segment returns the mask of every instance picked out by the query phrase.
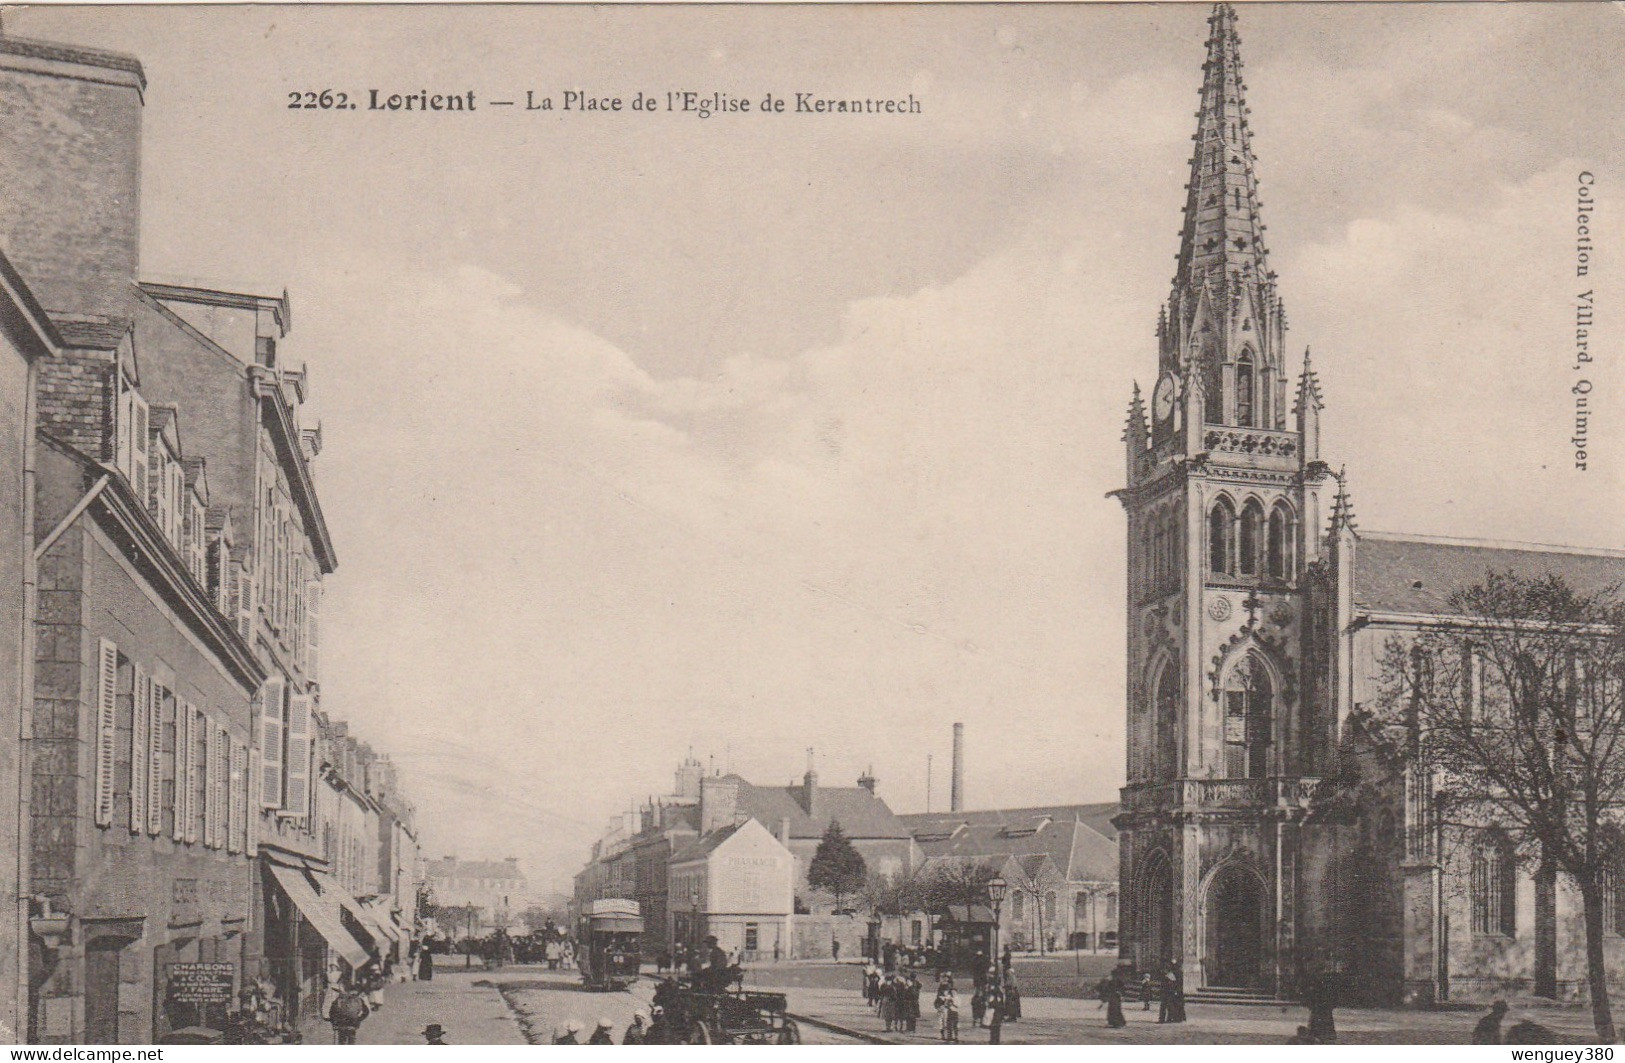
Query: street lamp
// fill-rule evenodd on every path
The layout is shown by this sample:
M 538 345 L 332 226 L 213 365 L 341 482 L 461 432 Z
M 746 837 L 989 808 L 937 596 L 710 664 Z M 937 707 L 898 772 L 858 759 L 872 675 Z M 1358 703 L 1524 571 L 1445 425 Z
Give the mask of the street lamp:
M 991 962 L 997 970 L 1000 961 L 999 942 L 999 928 L 1002 903 L 1008 888 L 1007 882 L 1001 876 L 996 876 L 989 880 L 986 887 L 988 898 L 993 908 L 994 915 Z

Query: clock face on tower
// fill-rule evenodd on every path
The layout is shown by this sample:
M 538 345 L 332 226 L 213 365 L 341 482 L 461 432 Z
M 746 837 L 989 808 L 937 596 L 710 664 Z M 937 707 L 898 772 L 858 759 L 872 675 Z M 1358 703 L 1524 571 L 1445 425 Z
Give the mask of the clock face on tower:
M 1175 380 L 1171 374 L 1165 374 L 1158 383 L 1153 395 L 1153 414 L 1157 422 L 1167 422 L 1172 416 L 1174 405 Z

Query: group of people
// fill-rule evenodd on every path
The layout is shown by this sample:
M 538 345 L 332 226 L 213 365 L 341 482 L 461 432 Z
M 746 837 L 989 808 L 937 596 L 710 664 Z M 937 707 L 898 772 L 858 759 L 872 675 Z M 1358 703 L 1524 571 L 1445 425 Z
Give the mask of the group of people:
M 346 973 L 336 961 L 329 965 L 327 973 L 328 990 L 332 994 L 326 1016 L 333 1028 L 336 1045 L 354 1045 L 360 1027 L 365 1019 L 384 1006 L 384 989 L 393 976 L 391 960 L 373 958 L 354 971 Z
M 908 969 L 885 972 L 871 962 L 864 970 L 864 997 L 866 1002 L 879 1013 L 888 1032 L 915 1032 L 921 1013 L 920 1003 L 922 985 L 915 973 Z
M 560 1045 L 589 1044 L 616 1044 L 613 1022 L 607 1018 L 601 1018 L 585 1041 L 580 1039 L 585 1027 L 578 1021 L 572 1020 L 555 1029 L 551 1044 Z M 663 1043 L 665 1039 L 660 1018 L 660 1009 L 656 1007 L 653 1014 L 640 1008 L 635 1012 L 619 1043 L 624 1044 L 640 1044 Z
M 1173 963 L 1158 978 L 1148 971 L 1143 972 L 1137 984 L 1138 994 L 1143 1010 L 1149 1011 L 1153 998 L 1159 1002 L 1157 1023 L 1182 1023 L 1186 1021 L 1185 998 L 1183 979 L 1178 963 Z M 1106 1019 L 1108 1027 L 1119 1028 L 1127 1025 L 1123 1004 L 1129 988 L 1128 971 L 1120 967 L 1096 985 L 1097 995 L 1107 1012 Z

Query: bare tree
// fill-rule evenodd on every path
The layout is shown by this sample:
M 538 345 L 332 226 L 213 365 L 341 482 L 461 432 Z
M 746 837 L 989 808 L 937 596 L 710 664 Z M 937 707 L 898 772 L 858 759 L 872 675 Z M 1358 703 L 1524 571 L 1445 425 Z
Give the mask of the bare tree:
M 1440 831 L 1477 832 L 1492 826 L 1503 832 L 1520 858 L 1533 865 L 1542 888 L 1554 891 L 1559 871 L 1571 880 L 1583 900 L 1587 975 L 1595 1029 L 1603 1043 L 1615 1042 L 1604 955 L 1606 906 L 1625 852 L 1620 826 L 1625 814 L 1625 610 L 1617 589 L 1581 594 L 1559 577 L 1530 578 L 1492 571 L 1483 582 L 1453 594 L 1439 623 L 1410 638 L 1392 638 L 1383 652 L 1378 718 L 1403 735 L 1414 763 L 1431 768 L 1431 813 Z

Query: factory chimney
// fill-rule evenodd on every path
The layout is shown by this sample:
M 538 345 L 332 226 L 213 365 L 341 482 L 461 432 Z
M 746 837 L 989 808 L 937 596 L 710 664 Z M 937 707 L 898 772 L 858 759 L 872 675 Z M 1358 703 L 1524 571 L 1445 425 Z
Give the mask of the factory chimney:
M 952 771 L 951 778 L 950 812 L 963 812 L 964 732 L 964 724 L 956 721 L 953 726 Z

